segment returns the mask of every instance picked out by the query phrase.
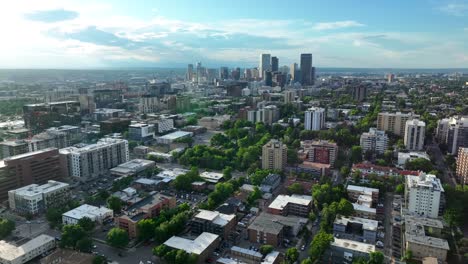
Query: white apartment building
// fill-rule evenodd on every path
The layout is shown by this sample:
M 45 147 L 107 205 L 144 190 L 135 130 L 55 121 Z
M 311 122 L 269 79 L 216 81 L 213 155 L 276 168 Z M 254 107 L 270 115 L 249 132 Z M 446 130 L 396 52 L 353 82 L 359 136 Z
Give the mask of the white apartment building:
M 247 113 L 247 120 L 253 123 L 259 122 L 263 122 L 264 124 L 268 124 L 270 125 L 278 121 L 280 117 L 280 113 L 278 107 L 274 105 L 269 105 L 261 108 L 257 110 L 249 110 Z
M 419 176 L 406 176 L 405 189 L 405 199 L 408 211 L 414 213 L 424 216 L 432 218 L 437 218 L 439 214 L 439 211 L 441 195 L 444 191 L 444 190 L 440 181 L 435 175 L 427 174 L 421 171 Z
M 406 149 L 414 151 L 418 151 L 423 149 L 424 147 L 425 131 L 425 127 L 426 125 L 424 121 L 421 121 L 417 119 L 407 120 L 406 122 L 404 140 L 404 142 Z
M 448 152 L 453 155 L 456 155 L 460 147 L 468 147 L 468 116 L 455 116 L 439 120 L 436 135 L 439 142 L 447 144 Z
M 313 107 L 305 111 L 305 120 L 304 129 L 307 130 L 311 130 L 315 131 L 320 130 L 324 128 L 325 122 L 325 108 Z
M 377 123 L 377 129 L 392 133 L 399 136 L 404 136 L 406 121 L 411 120 L 419 117 L 420 116 L 412 113 L 403 113 L 399 112 L 393 113 L 383 112 L 378 114 Z
M 87 145 L 76 147 L 70 147 L 59 150 L 62 167 L 65 168 L 67 176 L 74 177 L 84 180 L 97 177 L 108 173 L 109 169 L 113 168 L 129 160 L 129 155 L 128 142 L 127 140 L 112 138 L 104 138 L 99 140 L 96 144 Z
M 69 199 L 70 194 L 69 191 L 69 184 L 51 180 L 47 183 L 42 185 L 33 184 L 14 190 L 10 190 L 8 193 L 9 201 L 9 205 L 11 209 L 20 214 L 30 214 L 34 215 L 42 212 L 49 207 L 56 207 L 65 204 Z
M 362 148 L 362 151 L 365 152 L 369 151 L 378 154 L 382 155 L 387 150 L 388 146 L 388 136 L 384 133 L 386 132 L 378 130 L 375 128 L 370 128 L 368 132 L 362 134 L 360 138 L 360 144 Z
M 3 240 L 0 241 L 0 264 L 22 264 L 27 262 L 45 253 L 56 247 L 55 238 L 48 235 L 42 234 L 35 238 L 20 246 L 13 245 Z
M 97 207 L 86 204 L 83 205 L 62 214 L 62 223 L 66 225 L 69 224 L 77 224 L 80 219 L 87 217 L 96 222 L 101 223 L 106 219 L 113 217 L 113 211 L 105 207 Z
M 160 134 L 163 133 L 170 131 L 174 129 L 174 120 L 172 119 L 160 119 L 154 122 L 156 132 Z

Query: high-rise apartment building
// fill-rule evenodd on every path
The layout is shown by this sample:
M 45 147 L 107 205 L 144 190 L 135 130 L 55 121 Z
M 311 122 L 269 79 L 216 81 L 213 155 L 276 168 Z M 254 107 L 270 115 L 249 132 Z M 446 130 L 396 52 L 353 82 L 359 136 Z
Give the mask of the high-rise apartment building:
M 103 138 L 95 144 L 80 146 L 82 147 L 69 147 L 60 150 L 60 161 L 66 175 L 68 176 L 75 177 L 81 180 L 85 180 L 107 174 L 110 169 L 128 161 L 129 157 L 128 141 L 126 140 L 110 138 Z
M 264 78 L 265 77 L 264 75 L 266 71 L 271 71 L 271 55 L 269 54 L 262 54 L 260 55 L 259 72 L 259 76 L 260 78 Z
M 412 119 L 419 118 L 419 115 L 411 113 L 403 113 L 399 112 L 393 113 L 383 112 L 378 114 L 377 123 L 377 129 L 380 130 L 392 133 L 399 136 L 404 136 L 405 132 L 406 121 Z
M 262 168 L 267 169 L 282 170 L 286 166 L 287 160 L 287 146 L 280 141 L 275 139 L 272 139 L 262 147 Z
M 8 191 L 32 184 L 45 184 L 49 180 L 57 180 L 63 177 L 61 170 L 59 158 L 59 151 L 55 147 L 13 156 L 0 161 L 0 201 L 5 201 L 8 197 Z
M 292 63 L 290 69 L 290 74 L 292 83 L 295 83 L 300 81 L 300 71 L 297 63 Z
M 387 150 L 388 146 L 388 136 L 384 133 L 386 132 L 378 130 L 375 128 L 370 128 L 369 131 L 370 132 L 362 133 L 360 139 L 360 144 L 363 152 L 367 152 L 369 151 L 376 154 L 382 155 Z
M 28 142 L 25 140 L 18 140 L 14 141 L 8 141 L 0 142 L 0 159 L 2 159 L 13 156 L 18 155 L 25 153 L 27 153 L 29 150 Z
M 313 85 L 314 84 L 314 80 L 312 78 L 312 54 L 301 54 L 300 61 L 301 82 L 303 86 Z
M 457 165 L 456 170 L 456 174 L 460 183 L 464 185 L 468 184 L 468 148 L 460 148 L 458 152 Z
M 296 94 L 294 90 L 286 90 L 283 92 L 284 96 L 284 103 L 292 103 L 295 99 L 295 94 Z
M 247 120 L 254 123 L 258 122 L 262 122 L 265 124 L 271 125 L 277 121 L 279 120 L 280 116 L 279 108 L 277 106 L 273 105 L 269 105 L 264 107 L 257 110 L 249 110 L 247 113 Z
M 29 147 L 29 151 L 35 151 L 47 148 L 58 148 L 58 149 L 67 147 L 80 142 L 82 138 L 81 128 L 77 126 L 64 125 L 64 126 L 50 128 L 43 132 L 39 134 L 35 135 L 30 139 L 26 140 Z
M 313 107 L 305 111 L 305 120 L 304 129 L 307 130 L 311 130 L 315 131 L 320 130 L 325 126 L 325 108 Z
M 406 176 L 405 189 L 405 199 L 407 208 L 410 212 L 418 214 L 422 216 L 433 218 L 437 218 L 439 214 L 441 196 L 444 190 L 440 181 L 435 175 L 427 174 L 421 171 L 419 176 Z
M 436 136 L 440 143 L 447 144 L 447 152 L 455 156 L 460 147 L 468 147 L 468 116 L 456 116 L 452 117 L 439 120 L 437 129 Z
M 406 149 L 415 151 L 422 150 L 424 147 L 425 131 L 425 122 L 421 121 L 417 119 L 407 120 L 406 122 L 404 140 L 404 142 Z
M 352 96 L 353 94 L 353 100 L 360 102 L 364 101 L 366 99 L 367 93 L 367 87 L 363 85 L 353 86 L 353 91 Z
M 329 164 L 331 168 L 333 168 L 338 154 L 338 147 L 336 143 L 331 142 L 324 140 L 306 140 L 301 142 L 301 147 L 307 155 L 307 161 L 319 163 L 324 164 Z
M 274 56 L 272 57 L 271 58 L 271 71 L 276 72 L 279 70 L 279 61 L 278 57 Z

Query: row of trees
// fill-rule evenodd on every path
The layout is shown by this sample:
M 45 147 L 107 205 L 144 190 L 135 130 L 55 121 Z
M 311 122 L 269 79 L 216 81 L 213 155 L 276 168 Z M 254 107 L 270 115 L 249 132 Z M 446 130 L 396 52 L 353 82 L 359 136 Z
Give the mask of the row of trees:
M 194 254 L 190 254 L 183 250 L 172 249 L 163 244 L 161 244 L 153 249 L 153 254 L 165 260 L 166 263 L 171 264 L 194 264 L 198 262 L 198 255 Z
M 12 220 L 0 218 L 0 239 L 4 239 L 6 237 L 10 235 L 15 228 L 15 222 L 11 221 Z
M 83 217 L 83 218 L 79 220 L 77 224 L 66 225 L 62 227 L 62 236 L 60 241 L 59 246 L 65 248 L 69 248 L 78 250 L 82 252 L 91 252 L 93 244 L 90 235 L 93 231 L 95 227 L 95 222 L 91 220 L 91 219 L 87 217 Z

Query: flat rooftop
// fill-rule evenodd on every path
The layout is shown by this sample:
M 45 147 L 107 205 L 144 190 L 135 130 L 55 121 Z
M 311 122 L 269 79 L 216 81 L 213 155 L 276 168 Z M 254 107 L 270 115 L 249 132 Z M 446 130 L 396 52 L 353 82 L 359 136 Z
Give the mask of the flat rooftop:
M 277 209 L 279 210 L 283 210 L 289 203 L 296 204 L 304 206 L 309 206 L 312 201 L 312 196 L 294 194 L 290 196 L 286 195 L 278 195 L 274 201 L 269 205 L 269 208 Z
M 128 142 L 127 141 L 123 139 L 113 138 L 101 138 L 97 143 L 88 145 L 84 145 L 81 147 L 69 147 L 61 149 L 60 148 L 60 153 L 64 154 L 73 153 L 79 153 L 86 152 L 98 149 L 107 147 L 110 145 L 116 144 L 124 142 Z
M 113 213 L 113 211 L 112 210 L 105 207 L 98 207 L 86 204 L 82 205 L 63 214 L 63 216 L 64 216 L 75 219 L 80 219 L 84 217 L 88 217 L 92 219 L 94 219 L 110 212 Z
M 173 236 L 164 243 L 167 246 L 171 248 L 183 250 L 188 253 L 193 253 L 199 255 L 205 251 L 208 247 L 216 241 L 219 237 L 218 235 L 206 232 L 201 233 L 196 239 L 192 240 L 176 236 Z
M 199 210 L 199 213 L 194 217 L 201 219 L 209 221 L 215 224 L 220 226 L 224 226 L 226 225 L 236 217 L 236 215 L 232 214 L 231 215 L 220 213 L 215 211 L 203 210 Z
M 55 150 L 58 150 L 55 148 L 46 148 L 44 149 L 32 152 L 29 152 L 13 156 L 8 157 L 4 159 L 6 161 L 19 159 L 28 158 L 36 155 L 39 154 Z
M 168 199 L 170 199 L 173 197 L 168 196 L 158 193 L 153 193 L 153 194 L 145 198 L 140 201 L 135 203 L 128 207 L 126 211 L 130 212 L 134 210 L 139 210 L 143 211 L 147 210 L 156 205 Z
M 410 188 L 428 188 L 433 190 L 434 191 L 444 192 L 440 179 L 438 179 L 435 175 L 431 174 L 427 174 L 423 172 L 420 172 L 419 176 L 407 176 L 407 186 Z
M 256 251 L 244 248 L 242 248 L 237 246 L 233 246 L 232 248 L 231 246 L 231 251 L 243 254 L 243 255 L 247 255 L 259 258 L 262 258 L 263 256 L 262 254 Z
M 287 216 L 287 217 L 279 215 L 275 215 L 267 213 L 262 213 L 249 225 L 248 229 L 251 229 L 272 234 L 279 234 L 285 225 L 286 226 L 291 227 L 295 227 L 307 222 L 307 219 L 299 217 L 293 216 Z
M 59 189 L 64 188 L 69 186 L 69 184 L 51 180 L 50 180 L 45 184 L 41 185 L 35 184 L 33 184 L 11 191 L 18 195 L 23 196 L 27 196 L 31 197 L 40 194 L 51 192 Z
M 223 178 L 223 174 L 221 173 L 213 172 L 209 172 L 205 171 L 200 174 L 200 177 L 204 179 L 209 182 L 216 183 L 221 179 Z
M 379 189 L 366 187 L 353 185 L 348 185 L 347 187 L 347 191 L 358 192 L 365 194 L 372 195 L 372 193 L 379 193 Z
M 441 229 L 443 228 L 443 224 L 440 220 L 423 217 L 410 216 L 406 215 L 405 218 L 405 237 L 407 242 L 414 243 L 430 247 L 433 247 L 448 250 L 450 249 L 447 240 L 439 238 L 426 235 L 425 227 Z
M 378 226 L 378 221 L 363 218 L 357 217 L 346 217 L 338 215 L 335 219 L 334 224 L 344 225 L 345 226 L 349 224 L 347 223 L 357 223 L 362 224 L 364 230 L 367 230 L 376 231 Z
M 375 251 L 375 247 L 376 246 L 365 243 L 355 241 L 346 239 L 342 239 L 338 238 L 335 237 L 333 243 L 332 241 L 331 246 L 348 249 L 355 251 L 366 253 L 370 253 Z
M 376 214 L 376 209 L 374 208 L 372 208 L 368 206 L 356 203 L 352 203 L 354 210 L 357 211 L 365 212 L 369 213 Z
M 161 139 L 175 140 L 176 139 L 187 136 L 191 136 L 193 133 L 191 132 L 181 131 L 178 131 L 159 137 Z
M 26 254 L 33 251 L 47 243 L 54 242 L 55 238 L 51 236 L 42 234 L 35 238 L 20 246 L 16 246 L 7 242 L 3 240 L 0 241 L 0 254 L 2 258 L 8 261 L 12 261 L 17 259 Z

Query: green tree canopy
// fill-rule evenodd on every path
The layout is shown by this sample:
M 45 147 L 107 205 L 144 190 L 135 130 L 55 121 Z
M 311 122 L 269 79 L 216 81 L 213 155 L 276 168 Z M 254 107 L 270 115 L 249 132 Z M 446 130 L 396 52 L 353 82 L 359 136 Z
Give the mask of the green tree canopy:
M 12 221 L 8 219 L 1 219 L 0 217 L 0 239 L 2 239 L 10 235 L 15 228 L 15 222 Z
M 261 254 L 266 255 L 270 253 L 274 250 L 274 247 L 270 245 L 263 245 L 261 246 L 260 246 L 259 250 Z
M 293 194 L 304 194 L 304 189 L 303 185 L 302 185 L 299 183 L 294 183 L 287 187 L 288 193 Z
M 114 196 L 110 196 L 107 200 L 107 206 L 116 213 L 120 213 L 122 206 L 122 202 L 118 197 Z
M 407 161 L 405 165 L 405 168 L 409 170 L 414 170 L 426 172 L 431 172 L 429 171 L 433 170 L 433 165 L 430 160 L 429 160 L 422 158 L 417 158 L 411 161 Z
M 87 237 L 86 231 L 79 225 L 64 225 L 62 229 L 62 234 L 60 244 L 61 247 L 73 248 L 74 250 L 77 246 L 77 242 Z
M 155 233 L 156 223 L 153 219 L 142 219 L 137 223 L 138 237 L 139 240 L 148 240 L 154 237 Z
M 119 228 L 112 228 L 108 233 L 106 238 L 108 243 L 112 246 L 118 248 L 122 248 L 128 245 L 129 241 L 129 237 L 127 232 L 123 229 Z
M 310 247 L 309 252 L 310 257 L 313 262 L 318 260 L 329 246 L 330 244 L 333 240 L 333 235 L 331 234 L 326 233 L 325 231 L 321 230 L 314 238 L 311 243 Z
M 292 248 L 288 248 L 285 253 L 285 259 L 286 263 L 291 264 L 292 264 L 297 261 L 299 257 L 299 253 L 297 249 L 298 248 L 293 247 Z
M 78 225 L 80 225 L 85 231 L 89 232 L 93 231 L 95 227 L 95 223 L 91 218 L 87 217 L 84 217 L 78 220 Z

